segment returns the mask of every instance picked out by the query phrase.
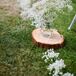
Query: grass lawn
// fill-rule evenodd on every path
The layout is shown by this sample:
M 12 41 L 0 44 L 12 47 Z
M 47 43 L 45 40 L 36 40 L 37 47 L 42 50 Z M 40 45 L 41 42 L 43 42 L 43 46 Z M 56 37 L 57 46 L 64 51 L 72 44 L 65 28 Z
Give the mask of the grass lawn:
M 5 11 L 1 9 L 0 10 L 0 76 L 49 76 L 47 70 L 46 71 L 46 66 L 43 60 L 41 59 L 42 55 L 43 52 L 47 50 L 45 49 L 43 49 L 36 46 L 32 43 L 31 33 L 34 28 L 30 25 L 31 23 L 32 22 L 28 20 L 26 21 L 22 20 L 20 17 L 16 16 L 7 16 Z M 60 16 L 54 21 L 54 28 L 58 29 L 60 33 L 64 35 L 65 39 L 65 44 L 63 48 L 59 49 L 55 50 L 60 53 L 60 58 L 64 59 L 65 61 L 66 66 L 67 64 L 66 70 L 72 73 L 76 76 L 76 22 L 75 24 L 72 29 L 73 30 L 68 31 L 67 29 L 72 19 L 76 12 L 76 0 L 71 0 L 73 1 L 73 5 L 74 9 L 73 11 L 69 13 L 70 12 L 66 12 L 62 15 L 58 15 Z

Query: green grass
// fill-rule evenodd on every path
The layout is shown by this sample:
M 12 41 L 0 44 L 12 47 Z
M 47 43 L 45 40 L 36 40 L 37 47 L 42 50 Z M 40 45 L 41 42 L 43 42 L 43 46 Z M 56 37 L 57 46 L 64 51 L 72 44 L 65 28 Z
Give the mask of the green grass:
M 32 42 L 31 34 L 33 29 L 35 28 L 30 25 L 31 23 L 32 22 L 28 20 L 26 21 L 22 20 L 20 17 L 16 16 L 6 16 L 4 11 L 2 12 L 0 9 L 0 76 L 49 76 L 47 71 L 46 69 L 46 65 L 45 65 L 43 60 L 41 59 L 42 55 L 42 53 L 47 49 L 38 48 L 40 47 L 35 46 Z M 58 52 L 60 53 L 60 57 L 65 60 L 65 62 L 67 66 L 66 70 L 72 73 L 76 76 L 76 23 L 74 26 L 72 29 L 73 30 L 68 31 L 67 29 L 73 17 L 76 12 L 76 1 L 74 0 L 73 1 L 74 11 L 73 11 L 69 13 L 70 12 L 66 12 L 62 15 L 59 15 L 59 16 L 55 22 L 54 20 L 54 28 L 58 29 L 60 33 L 64 35 L 65 40 L 65 44 L 63 48 L 59 49 L 57 49 L 57 53 Z M 4 12 L 4 14 L 2 13 Z

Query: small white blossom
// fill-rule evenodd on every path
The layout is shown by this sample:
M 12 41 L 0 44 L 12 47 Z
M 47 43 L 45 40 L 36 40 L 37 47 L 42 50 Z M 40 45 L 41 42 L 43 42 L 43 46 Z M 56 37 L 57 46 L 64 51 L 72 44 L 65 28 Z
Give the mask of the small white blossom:
M 63 72 L 59 72 L 60 75 L 63 75 Z
M 50 58 L 52 62 L 52 58 L 58 58 L 59 54 L 60 53 L 55 53 L 53 49 L 48 49 L 50 50 L 47 50 L 44 54 L 42 58 L 45 58 L 47 60 L 43 60 L 47 62 L 48 59 Z
M 68 8 L 70 12 L 71 10 L 72 12 L 73 8 L 71 5 L 67 5 L 67 9 Z
M 60 59 L 62 60 L 57 60 L 52 64 L 49 65 L 47 69 L 51 72 L 53 69 L 55 70 L 53 76 L 57 76 L 59 73 L 61 69 L 62 71 L 63 67 L 64 69 L 66 65 L 64 64 L 64 60 Z
M 63 75 L 64 76 L 74 76 L 74 75 L 68 72 Z

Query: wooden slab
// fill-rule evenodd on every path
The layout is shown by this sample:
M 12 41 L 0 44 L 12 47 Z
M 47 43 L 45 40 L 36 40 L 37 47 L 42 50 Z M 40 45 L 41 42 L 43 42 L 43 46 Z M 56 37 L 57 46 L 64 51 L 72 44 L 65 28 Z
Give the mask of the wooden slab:
M 40 47 L 45 48 L 59 48 L 63 46 L 64 41 L 64 37 L 61 35 L 60 34 L 57 30 L 53 29 L 49 30 L 43 30 L 39 28 L 40 29 L 37 29 L 33 30 L 32 35 L 32 37 L 33 43 Z

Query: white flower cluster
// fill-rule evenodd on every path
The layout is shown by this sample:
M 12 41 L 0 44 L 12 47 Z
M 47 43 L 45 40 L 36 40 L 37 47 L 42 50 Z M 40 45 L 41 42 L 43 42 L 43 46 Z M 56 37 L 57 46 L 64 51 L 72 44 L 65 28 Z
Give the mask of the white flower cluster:
M 62 76 L 74 76 L 74 75 L 69 73 L 69 72 L 66 73 Z
M 49 74 L 51 74 L 53 76 L 74 76 L 74 75 L 68 72 L 67 73 L 63 73 L 62 69 L 66 67 L 65 63 L 64 65 L 64 60 L 60 59 L 59 58 L 59 53 L 55 53 L 53 49 L 49 49 L 51 50 L 48 50 L 44 53 L 42 57 L 47 64 L 49 59 L 51 61 L 48 67 L 47 66 L 47 70 L 49 70 Z M 53 59 L 54 59 L 54 60 L 53 61 Z
M 60 53 L 55 53 L 53 49 L 49 49 L 51 50 L 47 50 L 44 54 L 43 52 L 43 57 L 41 58 L 45 58 L 45 62 L 49 62 L 48 61 L 50 58 L 52 62 L 53 60 L 53 58 L 58 58 L 59 54 Z
M 56 10 L 57 11 L 61 11 L 62 9 L 67 7 L 70 11 L 71 10 L 73 9 L 71 5 L 72 1 L 71 3 L 71 0 L 18 0 L 19 3 L 22 10 L 21 11 L 21 15 L 23 18 L 24 19 L 30 18 L 34 21 L 32 21 L 32 25 L 35 25 L 37 27 L 45 27 L 47 22 L 52 23 L 55 19 L 57 16 Z

